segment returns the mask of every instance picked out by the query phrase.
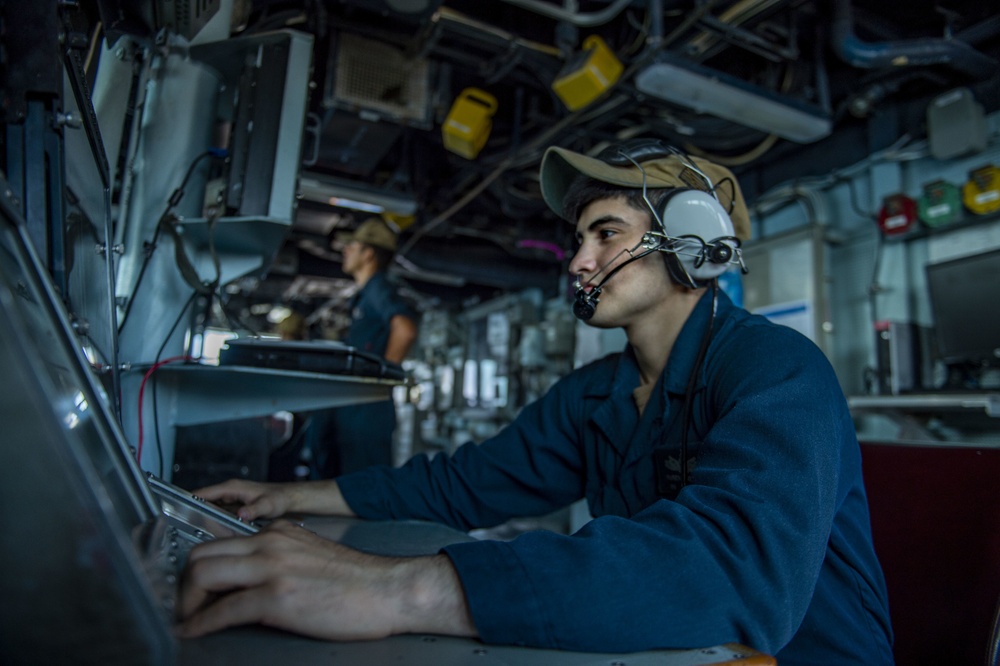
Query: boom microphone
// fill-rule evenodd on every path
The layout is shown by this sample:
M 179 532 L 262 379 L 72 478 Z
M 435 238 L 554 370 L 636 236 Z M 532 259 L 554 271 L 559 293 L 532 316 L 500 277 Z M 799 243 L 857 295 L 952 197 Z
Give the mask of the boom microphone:
M 575 301 L 573 307 L 573 315 L 582 321 L 587 321 L 591 319 L 595 313 L 596 309 L 596 305 L 599 299 L 599 291 L 593 292 L 589 294 L 585 293 L 581 288 L 577 288 L 575 295 Z
M 683 284 L 695 285 L 695 279 L 708 280 L 725 270 L 727 264 L 739 265 L 746 272 L 738 239 L 730 236 L 719 237 L 707 243 L 695 235 L 673 237 L 655 232 L 647 232 L 636 246 L 618 253 L 594 275 L 595 279 L 624 254 L 630 254 L 629 258 L 614 268 L 588 293 L 577 278 L 573 313 L 579 319 L 586 322 L 593 317 L 604 286 L 616 273 L 629 264 L 654 252 L 661 252 L 685 257 L 693 263 L 689 268 L 680 263 L 680 269 L 687 281 L 675 278 Z M 644 248 L 642 252 L 632 254 L 640 247 Z
M 610 271 L 589 293 L 585 291 L 583 286 L 578 278 L 575 284 L 575 299 L 573 307 L 573 315 L 583 321 L 588 321 L 594 316 L 604 285 L 618 272 L 627 265 L 660 249 L 659 246 L 649 247 L 639 254 L 632 254 L 633 251 L 647 242 L 645 235 L 643 240 L 631 249 L 622 250 L 598 271 L 595 276 L 600 275 L 624 253 L 630 254 L 629 258 Z

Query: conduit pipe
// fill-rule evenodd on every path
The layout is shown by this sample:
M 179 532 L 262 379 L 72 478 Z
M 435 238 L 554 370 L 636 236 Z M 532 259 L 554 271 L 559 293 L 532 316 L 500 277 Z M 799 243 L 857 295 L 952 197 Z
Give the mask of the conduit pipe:
M 592 27 L 605 24 L 614 18 L 630 5 L 633 0 L 618 0 L 602 10 L 588 14 L 569 10 L 538 0 L 502 0 L 508 3 L 560 21 L 564 21 L 579 27 Z
M 832 46 L 841 58 L 852 66 L 869 69 L 895 67 L 914 67 L 932 65 L 947 65 L 978 80 L 984 80 L 994 75 L 998 67 L 997 61 L 978 51 L 965 42 L 955 39 L 939 39 L 931 38 L 903 40 L 892 42 L 864 42 L 853 34 L 853 15 L 850 0 L 834 0 L 834 17 L 832 27 Z

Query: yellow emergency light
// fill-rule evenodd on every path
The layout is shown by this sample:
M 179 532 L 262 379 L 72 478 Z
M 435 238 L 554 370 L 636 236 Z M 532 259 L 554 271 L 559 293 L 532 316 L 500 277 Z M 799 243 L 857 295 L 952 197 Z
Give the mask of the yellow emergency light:
M 622 64 L 599 35 L 591 35 L 583 41 L 583 51 L 570 60 L 552 83 L 553 90 L 570 111 L 574 111 L 588 105 L 598 98 L 618 81 L 624 69 Z
M 986 165 L 970 172 L 968 181 L 963 185 L 962 192 L 963 203 L 972 213 L 980 215 L 987 214 L 1000 209 L 1000 169 L 993 165 Z
M 497 100 L 492 94 L 477 88 L 466 88 L 457 97 L 450 110 L 442 127 L 442 135 L 444 147 L 451 152 L 468 159 L 474 159 L 486 143 L 492 128 L 492 118 L 498 107 Z

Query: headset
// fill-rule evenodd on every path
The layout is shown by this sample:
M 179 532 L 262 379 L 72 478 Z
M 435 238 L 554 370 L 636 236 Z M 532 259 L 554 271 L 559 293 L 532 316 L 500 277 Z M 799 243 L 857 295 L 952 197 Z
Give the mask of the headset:
M 652 215 L 656 228 L 644 235 L 639 245 L 624 251 L 631 256 L 612 270 L 588 293 L 577 280 L 573 312 L 579 318 L 585 321 L 593 317 L 603 288 L 609 279 L 628 264 L 653 252 L 662 252 L 670 278 L 678 284 L 693 289 L 709 285 L 733 265 L 739 266 L 744 274 L 748 271 L 743 260 L 740 238 L 736 237 L 729 213 L 718 200 L 715 184 L 687 155 L 657 139 L 637 139 L 610 146 L 595 157 L 609 165 L 622 167 L 635 166 L 642 174 L 642 197 Z M 645 170 L 640 163 L 673 156 L 678 157 L 683 171 L 677 176 L 692 187 L 670 189 L 655 206 L 649 198 Z M 594 276 L 599 275 L 620 257 L 620 252 Z
M 623 267 L 654 252 L 662 253 L 670 276 L 677 283 L 692 289 L 710 285 L 712 291 L 712 302 L 709 320 L 686 386 L 683 410 L 684 425 L 681 438 L 678 475 L 672 474 L 669 452 L 662 448 L 653 449 L 657 491 L 662 496 L 675 496 L 689 481 L 689 460 L 688 434 L 693 420 L 693 392 L 712 336 L 718 304 L 718 277 L 736 264 L 744 274 L 748 272 L 743 259 L 740 239 L 736 237 L 729 213 L 718 200 L 715 183 L 686 155 L 656 139 L 639 139 L 608 147 L 596 157 L 612 166 L 635 166 L 642 174 L 642 196 L 658 228 L 645 234 L 637 245 L 618 254 L 596 274 L 592 280 L 602 273 L 625 252 L 630 257 L 612 269 L 588 294 L 577 279 L 573 313 L 584 322 L 593 316 L 604 284 Z M 683 168 L 678 177 L 692 187 L 669 190 L 655 206 L 648 197 L 646 172 L 640 163 L 671 156 L 678 156 Z

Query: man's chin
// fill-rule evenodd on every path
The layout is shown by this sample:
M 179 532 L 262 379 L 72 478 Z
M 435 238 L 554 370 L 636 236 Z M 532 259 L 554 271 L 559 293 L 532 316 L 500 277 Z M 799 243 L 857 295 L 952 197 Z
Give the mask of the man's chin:
M 583 321 L 585 324 L 594 328 L 604 329 L 617 328 L 618 324 L 607 320 L 607 318 L 603 317 L 596 313 L 591 319 Z

